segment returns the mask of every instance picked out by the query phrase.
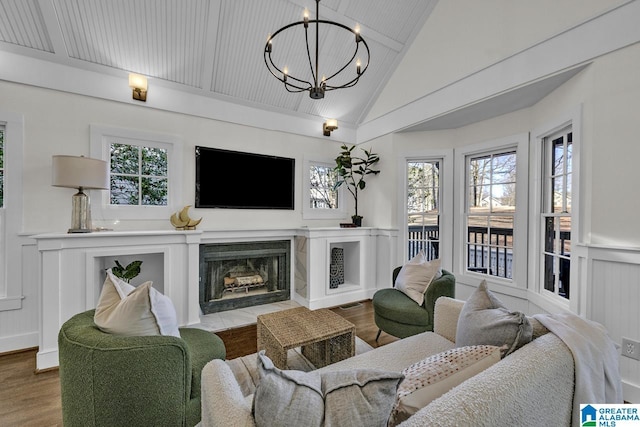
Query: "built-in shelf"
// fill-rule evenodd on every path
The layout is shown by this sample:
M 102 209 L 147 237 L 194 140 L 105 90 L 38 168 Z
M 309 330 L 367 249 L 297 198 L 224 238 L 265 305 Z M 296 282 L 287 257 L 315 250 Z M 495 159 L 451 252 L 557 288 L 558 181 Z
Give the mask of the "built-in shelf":
M 38 370 L 58 366 L 57 334 L 62 324 L 74 315 L 95 307 L 104 279 L 104 271 L 117 259 L 127 263 L 135 259 L 143 260 L 142 274 L 137 279 L 142 281 L 153 280 L 154 286 L 173 301 L 180 327 L 200 323 L 200 244 L 224 242 L 288 241 L 296 244 L 289 270 L 292 282 L 290 293 L 292 299 L 311 309 L 338 305 L 371 297 L 380 283 L 387 286 L 395 260 L 396 231 L 370 228 L 344 229 L 325 228 L 188 231 L 163 230 L 159 231 L 98 232 L 83 234 L 56 233 L 35 235 L 40 258 L 40 284 L 42 303 L 39 344 L 36 362 Z M 328 253 L 332 245 L 342 247 L 347 261 L 345 265 L 345 283 L 337 289 L 329 291 L 328 278 Z

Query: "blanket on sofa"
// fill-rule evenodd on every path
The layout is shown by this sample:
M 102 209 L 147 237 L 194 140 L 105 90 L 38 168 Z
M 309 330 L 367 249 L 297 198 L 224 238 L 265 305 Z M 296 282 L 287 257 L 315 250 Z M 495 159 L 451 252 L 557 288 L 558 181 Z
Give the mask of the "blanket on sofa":
M 619 355 L 617 347 L 608 335 L 606 329 L 599 323 L 585 319 L 573 314 L 564 313 L 560 314 L 540 314 L 532 316 L 562 340 L 572 352 L 575 366 L 575 385 L 572 422 L 572 426 L 580 426 L 580 404 L 597 403 L 623 403 L 622 385 L 619 370 Z

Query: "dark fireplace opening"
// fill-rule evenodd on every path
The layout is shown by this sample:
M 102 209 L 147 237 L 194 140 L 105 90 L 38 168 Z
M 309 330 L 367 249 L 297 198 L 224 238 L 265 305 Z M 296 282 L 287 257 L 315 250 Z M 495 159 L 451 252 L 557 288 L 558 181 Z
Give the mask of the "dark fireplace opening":
M 200 304 L 204 314 L 217 312 L 282 301 L 290 299 L 290 241 L 265 241 L 263 242 L 215 243 L 200 245 Z

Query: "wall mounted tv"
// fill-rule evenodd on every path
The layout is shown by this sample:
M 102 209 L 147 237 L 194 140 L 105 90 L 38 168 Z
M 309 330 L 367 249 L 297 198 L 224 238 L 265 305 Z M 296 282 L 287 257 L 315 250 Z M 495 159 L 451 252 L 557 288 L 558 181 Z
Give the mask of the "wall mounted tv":
M 295 159 L 289 158 L 219 149 L 215 148 L 195 146 L 196 173 L 195 208 L 266 209 L 294 210 L 295 175 Z

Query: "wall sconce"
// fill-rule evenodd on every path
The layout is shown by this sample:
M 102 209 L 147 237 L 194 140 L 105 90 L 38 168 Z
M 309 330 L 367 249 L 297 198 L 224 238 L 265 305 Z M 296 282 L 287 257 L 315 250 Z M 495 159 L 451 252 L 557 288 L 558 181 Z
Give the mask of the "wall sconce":
M 67 231 L 70 233 L 87 233 L 92 231 L 91 217 L 89 196 L 83 191 L 89 189 L 109 189 L 109 175 L 108 164 L 106 161 L 80 156 L 54 155 L 52 159 L 52 186 L 74 188 L 79 190 L 72 198 L 72 215 L 71 228 Z
M 133 99 L 139 101 L 146 102 L 147 90 L 147 78 L 142 75 L 131 73 L 129 75 L 129 86 L 133 91 Z
M 326 136 L 330 136 L 331 132 L 337 129 L 338 129 L 337 119 L 328 119 L 324 122 L 323 127 L 323 135 Z

